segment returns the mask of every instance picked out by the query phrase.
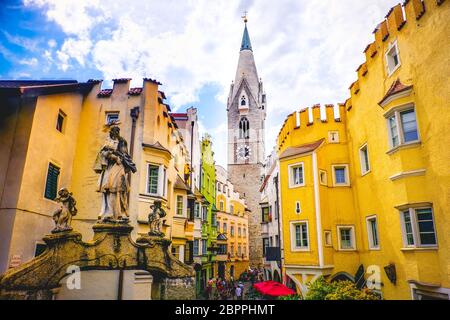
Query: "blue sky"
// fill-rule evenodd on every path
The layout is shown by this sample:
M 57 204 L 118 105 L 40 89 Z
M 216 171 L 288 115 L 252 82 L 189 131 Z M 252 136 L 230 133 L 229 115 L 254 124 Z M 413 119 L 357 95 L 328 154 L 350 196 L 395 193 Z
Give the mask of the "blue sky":
M 393 0 L 269 0 L 247 1 L 229 0 L 156 1 L 126 0 L 109 0 L 107 5 L 100 0 L 3 0 L 0 12 L 0 79 L 73 79 L 85 81 L 91 78 L 104 79 L 104 86 L 109 87 L 111 78 L 132 77 L 132 86 L 142 86 L 142 77 L 152 77 L 162 82 L 173 109 L 180 111 L 192 105 L 199 109 L 202 132 L 207 131 L 213 136 L 217 163 L 226 166 L 226 101 L 230 83 L 234 78 L 243 27 L 241 16 L 245 9 L 250 13 L 248 26 L 259 74 L 263 79 L 268 99 L 268 115 L 266 129 L 266 150 L 271 151 L 278 131 L 286 116 L 296 110 L 318 103 L 324 104 L 344 102 L 348 95 L 348 87 L 356 78 L 355 70 L 364 60 L 363 49 L 373 38 L 372 31 L 397 1 Z

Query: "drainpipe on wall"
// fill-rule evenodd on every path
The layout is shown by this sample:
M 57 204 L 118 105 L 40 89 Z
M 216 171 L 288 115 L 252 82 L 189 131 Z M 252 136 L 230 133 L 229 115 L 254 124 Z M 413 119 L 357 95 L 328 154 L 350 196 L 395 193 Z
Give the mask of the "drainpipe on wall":
M 312 158 L 313 162 L 314 188 L 315 209 L 316 221 L 316 227 L 318 246 L 319 262 L 319 266 L 322 267 L 324 266 L 323 248 L 322 241 L 322 230 L 321 219 L 320 196 L 319 189 L 318 174 L 317 153 L 313 151 Z
M 283 283 L 282 255 L 281 250 L 282 250 L 281 243 L 282 239 L 280 222 L 281 216 L 280 207 L 279 196 L 278 173 L 273 179 L 273 180 L 275 187 L 276 195 L 276 199 L 277 207 L 276 205 L 277 215 L 278 228 L 279 244 L 278 242 L 280 253 L 279 261 L 280 265 L 280 279 Z

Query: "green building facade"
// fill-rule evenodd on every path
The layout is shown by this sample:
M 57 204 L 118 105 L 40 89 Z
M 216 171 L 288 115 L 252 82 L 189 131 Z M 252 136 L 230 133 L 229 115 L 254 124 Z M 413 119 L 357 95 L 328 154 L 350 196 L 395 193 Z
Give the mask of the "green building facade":
M 201 260 L 202 270 L 198 272 L 197 276 L 200 276 L 198 283 L 197 281 L 200 290 L 210 278 L 218 276 L 215 273 L 215 264 L 217 233 L 217 225 L 216 223 L 217 209 L 215 205 L 216 201 L 216 175 L 215 168 L 214 153 L 212 150 L 212 141 L 210 135 L 205 135 L 201 142 L 201 166 L 200 187 L 200 191 L 204 198 L 204 201 L 201 208 L 202 232 L 202 253 Z

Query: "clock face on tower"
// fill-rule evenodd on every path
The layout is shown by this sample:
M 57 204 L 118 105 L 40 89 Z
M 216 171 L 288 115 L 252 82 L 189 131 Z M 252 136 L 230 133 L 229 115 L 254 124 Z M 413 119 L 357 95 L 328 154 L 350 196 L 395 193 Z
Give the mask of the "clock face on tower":
M 242 145 L 237 148 L 237 157 L 241 160 L 247 160 L 249 159 L 251 155 L 251 151 L 250 147 L 246 145 Z

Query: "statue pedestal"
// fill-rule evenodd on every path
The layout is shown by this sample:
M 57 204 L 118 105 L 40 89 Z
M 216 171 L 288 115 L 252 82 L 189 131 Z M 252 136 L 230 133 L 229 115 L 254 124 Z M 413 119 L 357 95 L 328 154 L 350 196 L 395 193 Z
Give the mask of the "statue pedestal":
M 81 241 L 82 237 L 81 233 L 74 231 L 67 231 L 63 232 L 60 232 L 49 234 L 43 237 L 44 242 L 46 243 L 49 248 L 53 247 L 57 244 L 70 241 Z
M 115 234 L 122 235 L 129 235 L 133 229 L 133 227 L 127 223 L 119 222 L 99 222 L 101 223 L 97 223 L 93 226 L 93 230 L 96 236 L 99 233 Z M 94 238 L 95 240 L 95 235 Z
M 168 248 L 171 243 L 171 241 L 161 236 L 153 235 L 144 235 L 140 237 L 136 240 L 137 244 L 154 246 L 155 245 L 161 245 L 164 250 Z

